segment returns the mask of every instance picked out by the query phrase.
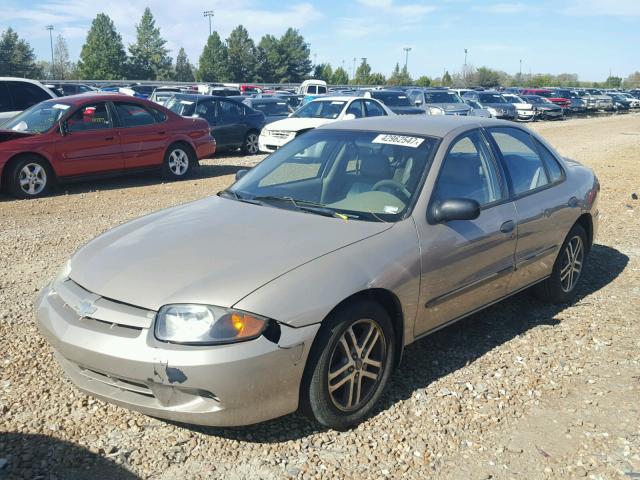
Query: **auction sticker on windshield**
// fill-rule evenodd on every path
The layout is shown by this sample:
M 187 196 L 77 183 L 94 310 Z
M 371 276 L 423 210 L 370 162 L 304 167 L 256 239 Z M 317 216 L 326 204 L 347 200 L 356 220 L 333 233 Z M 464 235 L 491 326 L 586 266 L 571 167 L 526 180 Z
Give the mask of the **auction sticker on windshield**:
M 402 146 L 406 146 L 416 148 L 420 146 L 424 142 L 424 138 L 417 137 L 396 135 L 390 134 L 381 134 L 371 141 L 373 143 L 395 145 Z
M 54 109 L 67 110 L 71 106 L 64 104 L 56 104 L 51 107 Z

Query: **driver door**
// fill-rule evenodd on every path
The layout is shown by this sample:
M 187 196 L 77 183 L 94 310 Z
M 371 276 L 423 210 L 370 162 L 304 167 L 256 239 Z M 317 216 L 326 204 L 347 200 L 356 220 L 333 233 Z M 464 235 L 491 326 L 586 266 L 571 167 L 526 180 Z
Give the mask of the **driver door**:
M 415 335 L 419 335 L 465 315 L 505 296 L 514 266 L 514 257 L 516 246 L 516 213 L 514 204 L 510 201 L 503 174 L 494 158 L 483 135 L 478 129 L 454 140 L 442 163 L 431 197 L 429 205 L 439 200 L 454 198 L 469 198 L 477 201 L 481 207 L 480 216 L 473 220 L 457 220 L 434 224 L 430 224 L 425 211 L 415 218 L 419 237 L 422 269 L 419 312 L 415 328 Z

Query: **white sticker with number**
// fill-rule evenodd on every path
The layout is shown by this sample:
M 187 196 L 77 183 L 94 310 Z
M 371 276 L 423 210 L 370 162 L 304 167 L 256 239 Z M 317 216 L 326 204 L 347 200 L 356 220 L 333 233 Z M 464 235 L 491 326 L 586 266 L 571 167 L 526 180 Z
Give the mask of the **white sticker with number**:
M 374 139 L 373 139 L 372 143 L 395 145 L 401 146 L 405 146 L 413 148 L 417 148 L 424 142 L 424 138 L 415 137 L 390 134 L 380 134 Z

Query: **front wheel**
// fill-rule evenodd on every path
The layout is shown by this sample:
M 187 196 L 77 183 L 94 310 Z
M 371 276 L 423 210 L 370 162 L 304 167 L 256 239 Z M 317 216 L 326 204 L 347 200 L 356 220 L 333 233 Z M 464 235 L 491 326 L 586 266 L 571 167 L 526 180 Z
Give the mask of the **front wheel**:
M 187 177 L 195 160 L 194 159 L 190 149 L 181 144 L 174 144 L 176 145 L 171 145 L 165 154 L 162 171 L 163 177 L 169 180 L 175 180 Z
M 302 404 L 308 415 L 326 427 L 343 430 L 362 421 L 371 413 L 391 374 L 395 353 L 394 330 L 387 312 L 378 304 L 368 301 L 353 303 L 342 308 L 328 318 L 319 335 L 310 354 L 303 391 Z
M 584 229 L 581 225 L 577 224 L 572 227 L 563 244 L 557 257 L 550 277 L 545 280 L 536 286 L 535 292 L 542 300 L 557 304 L 568 303 L 575 297 L 578 284 L 583 272 L 584 266 L 588 251 L 587 236 Z
M 256 155 L 259 151 L 259 137 L 258 133 L 254 131 L 250 131 L 245 138 L 242 149 L 242 153 L 246 155 Z
M 21 160 L 17 161 L 9 171 L 8 185 L 8 190 L 14 197 L 22 199 L 35 198 L 46 195 L 50 189 L 53 182 L 54 175 L 48 163 L 39 157 L 35 156 L 25 156 Z

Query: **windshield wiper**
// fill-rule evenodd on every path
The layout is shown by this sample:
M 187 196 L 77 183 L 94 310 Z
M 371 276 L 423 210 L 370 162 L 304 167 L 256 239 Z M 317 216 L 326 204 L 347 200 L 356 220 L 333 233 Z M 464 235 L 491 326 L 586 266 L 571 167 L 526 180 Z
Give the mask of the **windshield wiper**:
M 288 196 L 283 196 L 266 195 L 262 196 L 256 196 L 251 199 L 254 201 L 269 203 L 275 201 L 283 201 L 287 202 L 297 210 L 310 213 L 347 220 L 349 216 L 337 212 L 330 208 L 311 201 L 301 200 L 297 200 Z
M 237 192 L 229 189 L 224 189 L 226 190 L 219 191 L 217 195 L 221 197 L 230 198 L 243 202 L 258 205 L 262 205 L 261 201 L 255 201 L 251 199 L 240 196 Z

